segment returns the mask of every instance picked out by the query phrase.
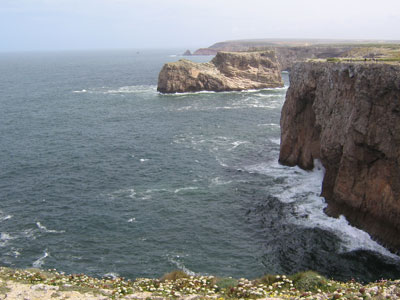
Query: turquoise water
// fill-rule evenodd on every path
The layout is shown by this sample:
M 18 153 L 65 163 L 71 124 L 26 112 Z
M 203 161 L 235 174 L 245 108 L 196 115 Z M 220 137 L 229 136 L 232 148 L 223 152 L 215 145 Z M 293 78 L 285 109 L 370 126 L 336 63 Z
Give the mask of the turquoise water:
M 156 90 L 158 72 L 164 63 L 179 59 L 175 50 L 143 50 L 133 51 L 34 53 L 0 54 L 0 264 L 4 266 L 54 268 L 70 273 L 84 272 L 96 276 L 113 273 L 130 278 L 141 277 L 157 277 L 178 267 L 190 273 L 252 278 L 268 273 L 289 273 L 313 269 L 333 278 L 372 280 L 384 277 L 400 277 L 400 259 L 372 241 L 367 234 L 348 225 L 344 218 L 333 219 L 323 215 L 324 200 L 319 197 L 323 168 L 308 172 L 278 165 L 280 112 L 288 85 L 288 74 L 284 72 L 285 88 L 243 92 L 160 95 Z M 211 57 L 193 57 L 197 61 L 208 61 Z

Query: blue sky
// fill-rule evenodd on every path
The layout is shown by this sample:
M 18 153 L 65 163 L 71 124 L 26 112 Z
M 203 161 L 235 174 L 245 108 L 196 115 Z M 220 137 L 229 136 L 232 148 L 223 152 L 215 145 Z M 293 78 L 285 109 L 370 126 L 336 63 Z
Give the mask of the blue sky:
M 252 38 L 318 38 L 341 39 L 379 39 L 400 40 L 400 0 L 363 1 L 339 0 L 334 1 L 316 0 L 287 1 L 251 0 L 184 0 L 146 0 L 142 1 L 130 0 L 0 0 L 0 51 L 59 50 L 82 49 L 143 48 L 189 48 L 193 50 L 199 47 L 206 47 L 218 41 Z

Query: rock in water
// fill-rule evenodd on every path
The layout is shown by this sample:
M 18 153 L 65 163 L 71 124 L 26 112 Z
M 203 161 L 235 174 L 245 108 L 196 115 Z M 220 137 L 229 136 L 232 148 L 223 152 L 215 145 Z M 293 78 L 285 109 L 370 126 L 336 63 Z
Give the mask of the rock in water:
M 312 169 L 314 159 L 319 159 L 327 170 L 323 181 L 322 193 L 328 204 L 326 212 L 334 217 L 343 214 L 354 225 L 365 230 L 394 251 L 400 251 L 400 65 L 365 63 L 345 63 L 305 62 L 295 64 L 290 75 L 290 85 L 282 111 L 281 120 L 281 135 L 280 162 L 289 166 L 297 165 L 305 169 Z
M 187 50 L 183 53 L 183 56 L 191 56 L 192 54 L 190 50 L 189 49 Z
M 165 64 L 159 74 L 157 90 L 162 93 L 175 93 L 205 91 L 236 91 L 252 89 L 272 88 L 283 86 L 283 82 L 280 69 L 276 58 L 275 51 L 254 52 L 218 52 L 216 56 L 208 63 L 196 63 L 183 59 L 176 62 Z

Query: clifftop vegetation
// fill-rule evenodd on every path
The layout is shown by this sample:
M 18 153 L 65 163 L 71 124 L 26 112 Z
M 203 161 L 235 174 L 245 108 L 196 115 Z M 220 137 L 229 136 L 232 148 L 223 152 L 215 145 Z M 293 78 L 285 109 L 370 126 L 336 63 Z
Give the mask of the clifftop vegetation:
M 22 299 L 26 296 L 44 299 L 91 299 L 141 299 L 145 300 L 156 299 L 215 299 L 219 300 L 230 299 L 346 299 L 358 300 L 371 299 L 377 300 L 390 299 L 400 299 L 400 280 L 382 280 L 377 282 L 364 284 L 352 280 L 348 282 L 340 282 L 328 279 L 314 272 L 310 271 L 295 274 L 290 276 L 280 275 L 267 275 L 256 280 L 225 278 L 220 278 L 212 276 L 191 276 L 181 271 L 176 271 L 166 274 L 160 279 L 148 279 L 140 278 L 133 281 L 122 278 L 95 278 L 82 274 L 67 275 L 63 273 L 52 270 L 45 271 L 37 269 L 18 270 L 2 267 L 0 271 L 0 299 Z

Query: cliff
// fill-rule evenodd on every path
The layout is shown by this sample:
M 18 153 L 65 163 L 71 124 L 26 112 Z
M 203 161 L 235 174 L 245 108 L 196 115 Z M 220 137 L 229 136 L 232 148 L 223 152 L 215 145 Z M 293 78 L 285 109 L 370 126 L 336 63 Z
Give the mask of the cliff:
M 176 62 L 165 64 L 160 72 L 158 80 L 158 91 L 164 93 L 196 92 L 197 91 L 235 91 L 251 89 L 257 89 L 277 87 L 283 86 L 280 69 L 274 51 L 265 51 L 263 52 L 244 52 L 238 53 L 220 52 L 208 63 L 196 63 L 183 59 Z
M 365 230 L 396 252 L 400 250 L 400 66 L 376 63 L 344 63 L 311 62 L 295 64 L 290 75 L 290 85 L 282 111 L 281 120 L 281 144 L 279 161 L 283 164 L 291 166 L 297 165 L 305 169 L 313 169 L 313 159 L 320 159 L 327 172 L 323 180 L 322 195 L 328 203 L 326 212 L 333 216 L 344 215 L 352 224 Z
M 352 48 L 348 46 L 300 46 L 298 47 L 283 47 L 275 48 L 277 55 L 278 60 L 280 64 L 282 70 L 290 70 L 294 64 L 294 63 L 304 61 L 308 59 L 323 59 L 333 57 L 347 56 L 348 51 Z
M 330 57 L 367 57 L 383 55 L 384 56 L 389 52 L 400 47 L 399 41 L 383 41 L 369 40 L 361 41 L 339 40 L 319 40 L 289 39 L 285 40 L 281 39 L 259 39 L 255 40 L 245 40 L 229 41 L 216 43 L 207 48 L 202 48 L 195 51 L 192 55 L 214 55 L 219 51 L 250 51 L 271 49 L 275 51 L 282 70 L 290 70 L 294 63 L 304 61 L 308 59 L 324 59 Z

